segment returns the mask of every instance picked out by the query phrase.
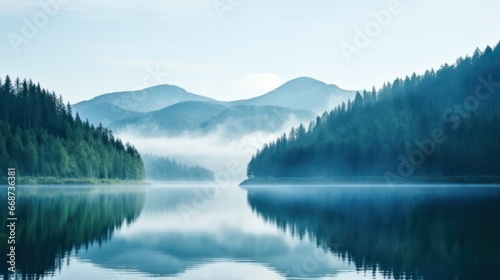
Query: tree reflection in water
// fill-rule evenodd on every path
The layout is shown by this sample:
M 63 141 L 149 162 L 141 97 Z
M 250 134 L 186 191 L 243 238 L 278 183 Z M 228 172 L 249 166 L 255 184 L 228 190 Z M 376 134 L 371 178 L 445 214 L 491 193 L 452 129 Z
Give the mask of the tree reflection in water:
M 309 235 L 317 245 L 355 264 L 358 270 L 373 271 L 377 270 L 396 279 L 500 279 L 500 188 L 477 187 L 411 187 L 398 189 L 369 187 L 335 188 L 298 187 L 290 189 L 271 187 L 249 188 L 247 197 L 250 207 L 267 222 L 274 224 L 279 228 L 301 238 Z
M 16 213 L 17 219 L 16 226 L 16 270 L 22 279 L 40 279 L 44 276 L 53 274 L 64 266 L 64 260 L 70 261 L 70 255 L 97 243 L 99 246 L 110 239 L 114 231 L 120 228 L 124 223 L 131 224 L 139 215 L 143 207 L 145 198 L 144 191 L 136 187 L 74 187 L 70 186 L 60 187 L 44 187 L 39 186 L 18 188 L 17 195 Z M 1 243 L 1 254 L 0 259 L 2 272 L 4 279 L 8 279 L 7 250 L 9 246 L 4 238 Z M 7 202 L 7 192 L 3 190 L 0 194 L 0 201 Z M 0 221 L 6 221 L 7 211 L 0 211 Z M 6 227 L 2 227 L 0 234 L 4 237 L 8 234 Z

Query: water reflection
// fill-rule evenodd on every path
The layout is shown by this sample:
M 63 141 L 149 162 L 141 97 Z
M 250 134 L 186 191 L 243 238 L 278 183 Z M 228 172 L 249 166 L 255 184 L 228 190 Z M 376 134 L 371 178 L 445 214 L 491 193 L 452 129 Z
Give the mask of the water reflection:
M 475 187 L 390 189 L 386 188 L 318 188 L 314 187 L 294 188 L 265 187 L 244 189 L 232 187 L 221 190 L 216 196 L 206 201 L 187 221 L 184 210 L 199 202 L 200 187 L 187 186 L 138 188 L 134 187 L 24 187 L 18 192 L 17 271 L 22 279 L 153 279 L 334 279 L 391 279 L 500 279 L 500 189 Z M 2 271 L 6 280 L 7 265 L 5 260 L 6 243 L 2 240 Z M 6 211 L 1 211 L 1 219 L 6 220 Z M 0 199 L 6 201 L 6 193 L 2 192 Z M 0 233 L 6 234 L 5 227 Z
M 265 220 L 283 231 L 299 237 L 310 236 L 318 246 L 325 248 L 338 256 L 355 264 L 357 270 L 380 271 L 385 276 L 392 276 L 397 279 L 500 279 L 500 192 L 498 188 L 482 187 L 425 188 L 400 189 L 380 188 L 296 188 L 285 191 L 281 188 L 256 188 L 248 190 L 248 202 L 253 210 Z
M 16 214 L 18 218 L 16 232 L 16 273 L 23 279 L 39 279 L 43 276 L 53 275 L 58 270 L 65 266 L 64 260 L 69 261 L 70 254 L 90 247 L 94 244 L 100 245 L 112 238 L 112 234 L 124 224 L 131 224 L 139 215 L 143 206 L 145 196 L 143 191 L 137 188 L 122 187 L 118 189 L 112 187 L 100 188 L 67 186 L 63 188 L 59 187 L 45 187 L 35 186 L 18 188 L 17 197 Z M 6 256 L 8 246 L 6 239 L 2 238 L 0 259 L 2 272 L 4 279 L 8 279 L 8 267 Z M 7 191 L 1 190 L 0 199 L 5 206 Z M 0 215 L 0 221 L 6 221 L 7 213 L 3 208 Z M 6 227 L 2 227 L 0 234 L 4 237 L 8 236 Z
M 198 213 L 192 216 L 190 222 L 184 219 L 183 210 L 197 198 L 198 188 L 184 187 L 150 188 L 147 193 L 145 206 L 141 218 L 136 221 L 132 227 L 122 230 L 111 240 L 98 249 L 92 249 L 79 255 L 80 259 L 86 260 L 102 268 L 139 274 L 138 279 L 149 277 L 161 278 L 180 277 L 191 274 L 195 271 L 203 270 L 210 275 L 207 279 L 218 279 L 234 273 L 234 278 L 241 279 L 245 274 L 241 269 L 252 267 L 248 272 L 253 274 L 248 279 L 254 279 L 259 276 L 252 273 L 260 270 L 270 273 L 279 279 L 301 277 L 295 266 L 302 264 L 306 259 L 314 255 L 321 263 L 308 273 L 308 278 L 317 278 L 336 275 L 339 271 L 349 269 L 349 265 L 309 242 L 304 242 L 285 235 L 273 227 L 267 225 L 248 208 L 246 192 L 236 187 L 228 188 L 221 192 Z

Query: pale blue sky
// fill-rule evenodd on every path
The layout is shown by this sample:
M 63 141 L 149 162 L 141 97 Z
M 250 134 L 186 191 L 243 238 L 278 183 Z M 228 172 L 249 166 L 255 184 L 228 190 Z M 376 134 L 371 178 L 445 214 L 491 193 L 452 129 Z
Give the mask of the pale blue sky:
M 438 67 L 445 62 L 453 63 L 458 56 L 473 52 L 475 48 L 496 44 L 500 39 L 500 0 L 440 0 L 373 0 L 369 1 L 327 0 L 290 1 L 232 0 L 2 0 L 0 6 L 0 74 L 30 78 L 55 91 L 73 103 L 107 92 L 137 89 L 161 83 L 174 84 L 192 92 L 223 100 L 233 100 L 260 95 L 288 80 L 301 76 L 308 76 L 349 89 L 361 89 L 381 86 L 383 82 L 432 67 Z M 381 30 L 371 29 L 377 34 L 370 38 L 370 45 L 361 48 L 347 60 L 341 48 L 342 43 L 355 46 L 356 28 L 364 29 L 375 19 L 371 13 L 386 9 L 391 2 L 401 5 Z M 40 3 L 57 3 L 62 3 L 55 13 L 49 14 L 40 7 Z M 37 31 L 26 29 L 28 25 L 24 19 L 35 24 Z M 214 6 L 229 7 L 221 16 Z

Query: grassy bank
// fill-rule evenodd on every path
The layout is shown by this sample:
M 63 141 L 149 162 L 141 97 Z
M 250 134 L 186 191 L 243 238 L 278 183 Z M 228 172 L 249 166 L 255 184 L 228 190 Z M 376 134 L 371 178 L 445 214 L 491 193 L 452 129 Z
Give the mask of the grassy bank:
M 103 184 L 116 184 L 139 185 L 145 185 L 150 184 L 144 181 L 127 180 L 111 179 L 80 178 L 67 178 L 45 177 L 37 177 L 21 176 L 17 176 L 16 179 L 16 184 L 19 185 L 63 185 L 71 184 L 75 185 L 80 184 L 90 184 L 94 185 Z M 7 184 L 7 178 L 2 176 L 0 184 Z
M 392 185 L 415 184 L 500 184 L 500 176 L 457 176 L 453 177 L 412 177 L 399 182 L 390 182 L 384 177 L 335 177 L 331 178 L 319 177 L 296 177 L 274 178 L 254 178 L 248 179 L 239 184 L 242 186 L 261 185 L 334 185 L 357 184 L 383 184 Z

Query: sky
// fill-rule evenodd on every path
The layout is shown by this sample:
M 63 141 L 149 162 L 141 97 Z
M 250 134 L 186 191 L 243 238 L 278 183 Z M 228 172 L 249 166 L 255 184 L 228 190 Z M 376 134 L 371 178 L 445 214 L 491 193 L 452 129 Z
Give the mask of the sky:
M 472 54 L 475 49 L 496 45 L 500 39 L 500 0 L 372 0 L 354 1 L 342 0 L 274 1 L 250 0 L 0 0 L 0 75 L 32 79 L 74 103 L 105 93 L 140 89 L 159 84 L 174 84 L 194 93 L 226 101 L 249 98 L 263 94 L 294 78 L 308 76 L 345 89 L 356 90 L 378 88 L 385 82 L 440 66 L 445 63 L 453 63 L 460 56 Z

